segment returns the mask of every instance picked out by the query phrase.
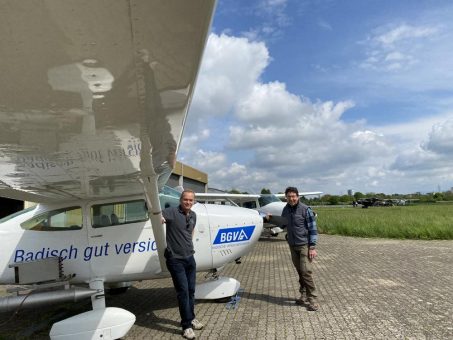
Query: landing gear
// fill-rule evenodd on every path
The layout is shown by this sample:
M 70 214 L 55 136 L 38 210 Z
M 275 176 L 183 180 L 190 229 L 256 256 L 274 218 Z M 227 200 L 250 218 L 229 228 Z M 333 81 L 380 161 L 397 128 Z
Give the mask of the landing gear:
M 206 277 L 206 281 L 201 283 L 197 283 L 196 288 L 195 295 L 195 299 L 210 300 L 219 300 L 228 298 L 228 299 L 236 294 L 240 287 L 240 282 L 232 278 L 219 276 L 217 269 L 212 269 Z
M 50 333 L 51 340 L 74 340 L 78 339 L 82 340 L 95 339 L 118 339 L 125 336 L 135 322 L 136 318 L 135 315 L 121 308 L 110 307 L 106 308 L 105 306 L 104 283 L 102 279 L 95 279 L 89 282 L 90 289 L 96 289 L 97 293 L 92 296 L 92 302 L 93 310 L 83 313 L 74 316 L 56 323 L 52 327 Z
M 126 293 L 127 291 L 132 285 L 130 282 L 117 282 L 119 283 L 109 284 L 109 285 L 106 289 L 109 294 L 112 295 L 118 295 Z

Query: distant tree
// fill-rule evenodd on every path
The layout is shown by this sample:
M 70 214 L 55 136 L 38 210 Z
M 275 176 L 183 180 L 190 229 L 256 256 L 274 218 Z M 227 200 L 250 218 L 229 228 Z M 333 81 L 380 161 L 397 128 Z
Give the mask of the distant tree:
M 261 194 L 271 194 L 271 193 L 270 189 L 264 188 L 261 189 Z
M 329 204 L 333 205 L 337 205 L 339 202 L 339 197 L 334 195 L 332 195 L 331 197 L 330 195 L 329 201 L 328 199 Z
M 343 195 L 339 197 L 339 201 L 343 203 L 348 203 L 352 201 L 352 197 L 348 195 Z
M 241 194 L 241 192 L 239 190 L 235 189 L 231 189 L 229 192 L 229 193 L 234 194 Z
M 444 200 L 447 201 L 453 201 L 453 192 L 449 191 L 445 192 L 444 193 Z
M 360 192 L 355 192 L 354 195 L 355 200 L 356 200 L 360 199 L 364 197 L 364 194 Z
M 437 202 L 437 200 L 439 201 L 443 200 L 443 193 L 439 192 L 435 193 L 434 193 L 433 197 Z

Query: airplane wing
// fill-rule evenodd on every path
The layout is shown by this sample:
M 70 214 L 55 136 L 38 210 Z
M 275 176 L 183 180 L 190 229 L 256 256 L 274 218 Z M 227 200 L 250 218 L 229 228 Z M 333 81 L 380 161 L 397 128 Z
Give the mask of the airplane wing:
M 242 203 L 254 200 L 257 200 L 260 196 L 261 195 L 251 194 L 241 194 L 221 193 L 196 193 L 196 196 L 197 200 L 208 201 L 225 201 L 234 202 L 235 204 Z
M 324 193 L 319 191 L 318 191 L 315 191 L 311 192 L 299 192 L 299 196 L 301 197 L 303 196 L 307 196 L 320 195 Z M 283 193 L 279 194 L 273 194 L 277 197 L 281 199 L 283 199 L 285 198 L 285 194 Z
M 0 165 L 0 196 L 39 202 L 64 201 L 91 198 L 120 196 L 143 193 L 143 177 L 156 178 L 159 188 L 165 183 L 173 168 L 209 29 L 215 4 L 214 0 L 181 1 L 177 0 L 134 0 L 128 1 L 94 0 L 68 0 L 26 1 L 6 0 L 0 3 Z

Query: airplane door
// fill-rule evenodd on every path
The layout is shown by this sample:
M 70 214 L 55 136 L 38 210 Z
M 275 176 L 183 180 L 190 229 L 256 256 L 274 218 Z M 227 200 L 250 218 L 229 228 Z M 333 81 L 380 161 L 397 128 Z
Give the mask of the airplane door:
M 212 268 L 213 260 L 212 262 L 211 241 L 210 228 L 209 219 L 206 206 L 203 204 L 198 203 L 193 206 L 192 210 L 196 212 L 197 216 L 197 223 L 195 228 L 193 240 L 195 252 L 195 258 L 197 265 L 197 270 L 206 270 Z
M 83 255 L 85 260 L 89 262 L 93 277 L 103 278 L 107 281 L 129 281 L 149 278 L 160 270 L 156 247 L 147 209 L 143 198 L 129 200 L 97 202 L 88 206 L 88 239 L 89 245 Z
M 63 262 L 63 271 L 65 275 L 75 275 L 71 282 L 82 282 L 89 278 L 89 272 L 88 263 L 84 261 L 81 255 L 86 245 L 86 224 L 83 220 L 83 208 L 79 205 L 67 207 L 64 206 L 52 208 L 45 208 L 38 210 L 35 215 L 20 223 L 20 225 L 14 225 L 15 234 L 2 236 L 2 240 L 3 244 L 2 253 L 6 254 L 11 253 L 16 254 L 8 263 L 36 260 L 40 260 L 45 258 L 58 256 L 62 258 Z

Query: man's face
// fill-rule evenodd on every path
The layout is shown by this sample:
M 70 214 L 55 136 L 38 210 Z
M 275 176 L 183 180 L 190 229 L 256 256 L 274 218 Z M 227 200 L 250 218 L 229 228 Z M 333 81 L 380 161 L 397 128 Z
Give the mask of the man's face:
M 181 198 L 180 201 L 180 203 L 182 207 L 185 212 L 189 211 L 192 207 L 194 203 L 194 198 L 195 200 L 194 194 L 190 192 L 185 192 Z
M 297 194 L 293 192 L 288 192 L 286 196 L 287 202 L 292 206 L 296 205 L 298 202 L 299 198 Z

